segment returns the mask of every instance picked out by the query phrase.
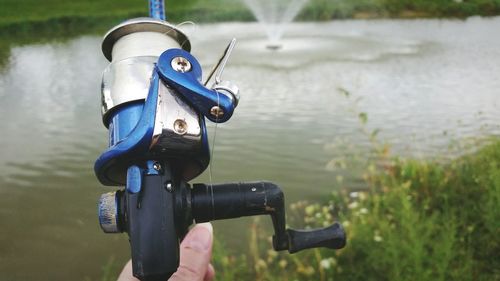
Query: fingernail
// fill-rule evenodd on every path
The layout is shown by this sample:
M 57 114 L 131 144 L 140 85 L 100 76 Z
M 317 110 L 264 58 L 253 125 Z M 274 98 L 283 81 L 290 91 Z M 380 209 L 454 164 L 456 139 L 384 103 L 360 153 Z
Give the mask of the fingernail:
M 187 247 L 200 251 L 205 251 L 209 249 L 211 245 L 212 241 L 212 235 L 213 229 L 211 223 L 203 223 L 197 225 L 191 230 L 186 238 Z

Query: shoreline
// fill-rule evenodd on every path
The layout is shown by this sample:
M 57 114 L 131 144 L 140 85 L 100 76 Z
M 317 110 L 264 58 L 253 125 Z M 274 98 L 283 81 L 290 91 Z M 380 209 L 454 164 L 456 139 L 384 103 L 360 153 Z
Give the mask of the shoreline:
M 101 36 L 105 34 L 107 30 L 125 20 L 131 18 L 144 16 L 140 13 L 133 12 L 120 15 L 104 16 L 65 16 L 43 19 L 30 19 L 8 23 L 4 22 L 0 22 L 0 69 L 4 67 L 8 62 L 11 48 L 15 46 L 20 46 L 39 43 L 63 41 L 84 35 L 92 35 Z M 343 18 L 335 18 L 327 20 L 311 20 L 303 17 L 293 21 L 300 23 L 310 22 L 323 23 L 335 21 L 369 21 L 400 20 L 404 21 L 423 20 L 434 20 L 465 21 L 469 19 L 479 18 L 488 19 L 497 17 L 497 15 L 485 16 L 472 15 L 464 18 L 452 17 L 426 17 L 421 14 L 414 14 L 410 13 L 403 17 L 383 17 L 368 13 L 357 13 L 355 17 Z M 201 24 L 213 24 L 237 22 L 246 23 L 255 22 L 249 11 L 247 16 L 239 16 L 237 18 L 228 17 L 223 20 L 201 20 L 195 22 Z M 175 18 L 170 18 L 175 24 Z
M 141 9 L 133 9 L 129 11 L 119 11 L 113 14 L 89 13 L 83 11 L 79 13 L 71 12 L 40 17 L 36 16 L 23 16 L 0 19 L 0 40 L 6 36 L 31 35 L 49 35 L 56 34 L 63 30 L 68 31 L 75 30 L 71 33 L 89 34 L 107 31 L 110 27 L 130 18 L 147 16 L 146 12 Z M 421 10 L 404 9 L 393 12 L 383 9 L 373 7 L 365 10 L 359 10 L 355 7 L 346 11 L 336 10 L 329 6 L 325 7 L 327 11 L 321 11 L 321 7 L 313 5 L 315 1 L 310 5 L 305 7 L 297 16 L 294 21 L 299 22 L 325 22 L 337 20 L 345 20 L 388 19 L 402 20 L 427 19 L 454 20 L 465 20 L 471 17 L 494 17 L 500 15 L 500 8 L 489 11 L 483 11 L 465 12 L 461 11 L 439 12 L 432 12 Z M 248 9 L 241 5 L 232 5 L 221 10 L 205 7 L 172 9 L 167 20 L 174 23 L 178 23 L 188 20 L 201 24 L 208 23 L 241 22 L 249 22 L 256 21 L 255 17 Z

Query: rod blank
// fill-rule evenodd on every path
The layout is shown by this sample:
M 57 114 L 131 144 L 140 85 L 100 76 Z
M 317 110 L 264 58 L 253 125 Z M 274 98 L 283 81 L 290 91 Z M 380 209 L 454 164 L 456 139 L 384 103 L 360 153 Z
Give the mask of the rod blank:
M 149 13 L 151 18 L 153 18 L 162 20 L 166 20 L 164 0 L 149 0 Z

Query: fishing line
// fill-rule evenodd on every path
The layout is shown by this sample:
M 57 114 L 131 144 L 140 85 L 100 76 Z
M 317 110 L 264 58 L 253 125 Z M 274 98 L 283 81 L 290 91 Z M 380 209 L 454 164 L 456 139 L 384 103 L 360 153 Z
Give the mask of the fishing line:
M 196 27 L 196 24 L 192 21 L 184 21 L 176 25 L 176 27 L 179 27 L 183 25 L 190 24 Z
M 197 24 L 192 21 L 185 21 L 175 25 L 175 29 L 171 29 L 166 32 L 165 32 L 161 34 L 167 35 L 172 32 L 176 32 L 176 29 L 180 29 L 185 35 L 189 37 L 190 36 L 195 32 L 198 26 L 197 25 Z M 186 30 L 182 30 L 180 27 L 185 25 L 189 25 L 193 26 L 191 33 Z M 184 46 L 188 41 L 189 40 L 186 40 L 181 43 L 180 47 L 183 48 Z
M 189 37 L 195 33 L 193 32 L 197 32 L 196 31 L 198 27 L 198 26 L 195 22 L 191 21 L 185 21 L 180 23 L 175 27 L 180 29 Z M 189 25 L 192 26 L 191 31 L 190 31 L 186 29 L 181 29 L 181 27 L 185 25 Z
M 222 56 L 216 64 L 208 76 L 204 84 L 206 86 L 215 73 L 215 85 L 220 84 L 221 80 L 222 73 L 227 62 L 229 56 L 233 49 L 236 42 L 236 38 L 233 38 L 230 43 L 225 50 Z M 213 175 L 212 171 L 213 171 L 211 163 L 212 162 L 215 149 L 215 143 L 218 125 L 219 115 L 220 111 L 216 111 L 215 114 L 216 119 L 215 121 L 214 134 L 212 142 L 212 147 L 210 153 L 210 157 L 211 161 L 210 161 L 208 166 L 209 172 L 209 184 L 211 192 L 212 201 L 214 200 L 213 193 Z M 216 89 L 217 99 L 217 109 L 220 110 L 220 94 Z
M 212 141 L 212 146 L 210 150 L 210 157 L 211 161 L 210 161 L 208 166 L 209 172 L 209 181 L 211 186 L 212 184 L 212 167 L 213 159 L 215 148 L 215 142 L 217 133 L 218 123 L 218 113 L 216 116 L 214 131 Z M 218 91 L 216 91 L 217 95 L 217 107 L 221 108 L 220 107 L 220 102 L 219 95 L 220 95 Z
M 214 198 L 213 193 L 213 180 L 212 167 L 213 159 L 215 148 L 215 142 L 217 133 L 218 123 L 219 114 L 216 114 L 216 117 L 214 131 L 212 142 L 212 146 L 210 150 L 210 159 L 208 167 L 209 173 L 209 183 L 211 195 L 212 206 L 215 206 Z M 218 91 L 216 91 L 217 95 L 217 107 L 220 108 L 220 100 L 219 95 L 220 95 Z
M 210 160 L 208 165 L 209 179 L 209 184 L 212 195 L 212 202 L 213 200 L 213 188 L 212 190 L 213 182 L 213 168 L 212 170 L 214 155 L 215 147 L 218 125 L 219 114 L 216 114 L 215 126 L 214 127 L 213 136 L 210 151 Z M 190 33 L 187 29 L 182 31 L 186 33 L 186 35 L 190 35 L 195 32 L 197 28 L 197 24 L 192 21 L 185 21 L 180 23 L 175 27 L 180 29 L 183 26 L 188 25 L 192 25 L 192 29 Z M 220 95 L 218 91 L 216 91 L 217 95 L 217 107 L 220 108 Z M 210 78 L 211 78 L 212 74 L 207 78 L 207 79 L 205 86 Z M 220 61 L 216 64 L 215 68 L 217 68 L 220 63 Z M 185 43 L 184 41 L 183 44 Z

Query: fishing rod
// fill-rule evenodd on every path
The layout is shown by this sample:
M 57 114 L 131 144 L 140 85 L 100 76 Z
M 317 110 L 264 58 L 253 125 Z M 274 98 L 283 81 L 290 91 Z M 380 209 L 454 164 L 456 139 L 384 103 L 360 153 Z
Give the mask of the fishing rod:
M 237 85 L 222 79 L 222 72 L 237 41 L 232 40 L 206 82 L 202 83 L 202 69 L 196 58 L 190 54 L 191 45 L 187 36 L 175 26 L 165 21 L 164 0 L 150 0 L 150 17 L 130 19 L 112 28 L 104 37 L 102 44 L 103 54 L 110 62 L 103 74 L 101 99 L 103 124 L 109 129 L 109 147 L 97 159 L 94 166 L 95 173 L 101 184 L 108 186 L 124 186 L 121 190 L 104 194 L 100 197 L 98 212 L 100 226 L 105 233 L 127 233 L 130 241 L 133 275 L 143 281 L 167 280 L 179 267 L 179 244 L 192 224 L 216 220 L 258 215 L 270 215 L 274 227 L 273 248 L 278 251 L 287 250 L 292 253 L 305 249 L 319 247 L 338 249 L 345 246 L 345 234 L 340 224 L 336 223 L 325 228 L 312 230 L 286 229 L 284 194 L 277 185 L 265 181 L 216 184 L 188 184 L 209 166 L 210 156 L 205 119 L 217 123 L 223 123 L 230 119 L 239 101 L 239 91 Z M 207 88 L 207 83 L 214 74 L 216 82 Z

